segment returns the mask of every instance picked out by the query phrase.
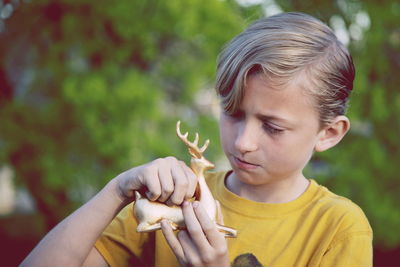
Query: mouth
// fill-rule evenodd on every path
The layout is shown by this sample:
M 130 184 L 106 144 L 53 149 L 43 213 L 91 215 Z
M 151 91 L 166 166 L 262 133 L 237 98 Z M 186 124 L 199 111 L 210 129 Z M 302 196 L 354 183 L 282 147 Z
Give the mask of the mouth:
M 249 162 L 246 161 L 242 159 L 232 155 L 232 156 L 234 163 L 237 167 L 241 169 L 248 170 L 254 169 L 258 167 L 259 167 L 259 165 Z

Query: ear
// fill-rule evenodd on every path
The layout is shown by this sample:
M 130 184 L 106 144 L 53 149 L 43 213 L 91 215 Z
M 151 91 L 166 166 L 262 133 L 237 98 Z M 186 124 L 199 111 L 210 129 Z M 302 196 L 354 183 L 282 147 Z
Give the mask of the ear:
M 350 123 L 349 119 L 345 116 L 340 115 L 336 117 L 333 121 L 322 129 L 319 133 L 317 142 L 315 146 L 315 152 L 321 152 L 327 150 L 332 147 L 333 147 L 340 142 L 350 128 Z

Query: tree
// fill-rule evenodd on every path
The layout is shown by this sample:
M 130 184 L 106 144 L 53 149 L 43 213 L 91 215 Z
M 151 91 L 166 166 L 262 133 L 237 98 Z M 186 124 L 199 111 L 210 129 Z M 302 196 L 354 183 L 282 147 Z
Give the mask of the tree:
M 175 123 L 178 118 L 184 119 L 182 127 L 188 129 L 200 129 L 201 135 L 212 139 L 210 158 L 217 158 L 218 144 L 216 122 L 208 113 L 192 107 L 194 94 L 202 89 L 211 87 L 215 65 L 215 59 L 221 46 L 238 31 L 242 21 L 232 8 L 222 1 L 119 1 L 111 3 L 107 1 L 56 1 L 41 0 L 21 4 L 6 24 L 6 31 L 0 36 L 1 88 L 0 162 L 10 164 L 14 169 L 20 184 L 26 186 L 36 202 L 38 210 L 46 219 L 47 229 L 51 228 L 64 216 L 94 193 L 110 179 L 123 170 L 159 157 L 171 155 L 185 158 L 186 151 L 175 136 Z

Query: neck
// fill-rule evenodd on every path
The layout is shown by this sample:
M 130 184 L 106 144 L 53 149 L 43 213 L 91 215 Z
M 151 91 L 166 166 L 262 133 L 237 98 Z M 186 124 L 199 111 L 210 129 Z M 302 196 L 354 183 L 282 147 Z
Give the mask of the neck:
M 301 196 L 305 192 L 309 185 L 309 181 L 301 174 L 297 176 L 268 183 L 260 185 L 252 185 L 246 184 L 242 182 L 237 178 L 235 173 L 233 171 L 227 178 L 225 183 L 227 188 L 232 192 L 246 199 L 258 202 L 269 203 L 273 204 L 276 203 L 286 203 L 294 200 Z
M 210 219 L 214 220 L 216 217 L 216 204 L 211 192 L 209 189 L 207 184 L 203 175 L 198 176 L 198 183 L 200 191 L 200 197 L 198 201 L 200 202 L 202 206 L 206 211 L 210 218 Z
M 204 159 L 198 159 L 192 158 L 191 163 L 191 168 L 194 172 L 196 175 L 198 179 L 199 193 L 199 198 L 198 200 L 206 211 L 210 218 L 213 220 L 216 218 L 216 206 L 215 201 L 209 188 L 205 180 L 204 176 L 204 172 L 212 167 L 211 165 L 209 166 L 204 164 Z

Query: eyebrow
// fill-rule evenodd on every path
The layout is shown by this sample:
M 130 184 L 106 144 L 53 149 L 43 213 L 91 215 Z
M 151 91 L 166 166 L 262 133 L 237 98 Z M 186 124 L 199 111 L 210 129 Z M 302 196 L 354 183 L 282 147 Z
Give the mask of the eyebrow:
M 288 126 L 292 126 L 292 123 L 288 120 L 284 118 L 276 116 L 271 115 L 257 114 L 256 117 L 261 120 L 264 121 L 275 121 L 283 123 L 283 124 Z

